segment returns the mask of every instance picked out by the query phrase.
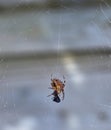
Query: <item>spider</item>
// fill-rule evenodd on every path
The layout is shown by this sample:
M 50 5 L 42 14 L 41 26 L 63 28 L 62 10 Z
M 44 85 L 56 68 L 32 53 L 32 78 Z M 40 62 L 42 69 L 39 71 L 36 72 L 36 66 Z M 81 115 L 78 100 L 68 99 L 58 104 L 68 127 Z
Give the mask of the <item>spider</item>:
M 64 91 L 65 84 L 66 80 L 65 82 L 65 77 L 63 76 L 64 81 L 62 82 L 60 79 L 54 78 L 53 79 L 51 74 L 51 85 L 50 89 L 53 89 L 55 91 L 51 94 L 47 96 L 49 96 L 53 95 L 54 97 L 53 96 L 53 101 L 58 102 L 60 102 L 61 101 L 58 95 L 60 95 L 62 92 L 63 97 L 62 95 L 62 101 L 64 98 L 64 94 L 65 96 Z

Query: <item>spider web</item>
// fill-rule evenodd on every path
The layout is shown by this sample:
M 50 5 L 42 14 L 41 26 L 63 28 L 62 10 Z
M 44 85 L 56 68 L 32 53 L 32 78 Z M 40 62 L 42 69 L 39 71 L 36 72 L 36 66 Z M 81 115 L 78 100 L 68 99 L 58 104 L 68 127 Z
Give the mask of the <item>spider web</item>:
M 50 36 L 47 35 L 45 40 L 49 39 L 55 36 L 54 43 L 49 45 L 55 48 L 55 55 L 56 55 L 53 59 L 46 62 L 41 61 L 37 62 L 34 61 L 33 64 L 26 62 L 27 67 L 24 67 L 24 64 L 20 64 L 21 66 L 17 68 L 17 75 L 20 75 L 19 69 L 23 68 L 23 69 L 26 74 L 20 78 L 22 83 L 23 81 L 23 90 L 18 88 L 21 97 L 16 100 L 15 101 L 14 97 L 17 93 L 12 89 L 13 104 L 12 109 L 14 111 L 9 110 L 13 113 L 16 113 L 16 117 L 19 116 L 17 109 L 25 113 L 28 110 L 32 112 L 31 114 L 35 116 L 35 113 L 37 113 L 37 127 L 44 128 L 45 125 L 49 129 L 54 129 L 61 128 L 65 130 L 74 130 L 72 129 L 81 130 L 83 129 L 88 130 L 94 128 L 104 130 L 108 128 L 110 129 L 111 116 L 110 83 L 110 73 L 111 65 L 110 61 L 111 55 L 104 49 L 111 48 L 110 39 L 111 35 L 110 26 L 111 21 L 110 17 L 110 11 L 111 7 L 106 0 L 101 0 L 97 6 L 85 9 L 81 5 L 81 1 L 75 1 L 71 0 L 78 5 L 74 8 L 61 3 L 61 10 L 54 13 L 49 9 L 40 11 L 39 18 L 42 16 L 41 20 L 38 22 L 43 22 L 42 28 L 45 28 L 43 32 L 39 32 L 45 34 L 45 29 L 50 28 L 51 19 L 49 17 L 54 18 L 53 14 L 56 14 L 56 31 L 52 36 L 49 32 Z M 44 98 L 46 84 L 50 77 L 46 74 L 51 74 L 58 77 L 66 76 L 66 86 L 65 90 L 66 94 L 65 101 L 58 106 L 54 104 L 48 102 L 43 102 L 43 96 Z M 8 90 L 9 90 L 8 85 L 11 80 L 7 81 L 7 76 L 10 69 L 15 66 L 8 65 L 8 62 L 5 62 L 5 58 L 2 58 L 0 63 L 2 70 L 0 79 L 1 85 L 6 85 L 8 88 L 6 91 L 7 97 L 6 99 L 3 99 L 2 94 L 0 97 L 1 103 L 5 112 L 9 114 L 8 106 L 10 106 L 10 100 L 8 100 L 8 96 L 10 96 Z M 6 130 L 10 128 L 10 130 L 17 129 L 26 129 L 33 130 L 35 125 L 35 118 L 27 118 L 15 125 L 4 127 L 3 130 Z M 26 72 L 33 82 L 37 82 L 35 86 L 40 86 L 40 91 L 36 94 L 35 88 L 32 95 L 28 96 L 32 91 L 28 87 L 24 87 L 24 84 L 30 84 L 34 84 L 23 77 L 27 76 Z M 30 40 L 30 35 L 32 35 L 36 42 L 36 30 L 33 31 L 29 29 L 27 34 L 29 37 L 24 37 L 26 43 Z M 85 56 L 83 52 L 82 54 L 82 49 L 86 51 L 89 49 L 90 55 L 87 51 Z M 23 29 L 19 36 L 25 35 Z M 14 21 L 15 25 L 22 21 Z M 30 70 L 26 69 L 31 65 L 33 66 Z M 24 106 L 28 109 L 24 111 L 22 106 Z M 31 77 L 30 76 L 29 75 L 32 73 L 36 75 Z M 38 117 L 37 109 L 41 113 Z M 16 73 L 14 71 L 10 74 L 14 75 Z M 49 19 L 45 21 L 46 15 Z M 41 103 L 42 109 L 38 107 Z M 95 45 L 95 51 L 92 50 Z M 78 51 L 79 46 L 81 49 L 81 53 L 80 50 Z M 24 126 L 28 124 L 29 128 Z M 52 21 L 52 23 L 52 29 L 54 26 Z M 102 49 L 102 53 L 98 51 Z M 27 21 L 23 27 L 25 26 L 29 19 Z M 33 45 L 36 44 L 31 41 Z M 79 52 L 79 53 L 73 53 L 77 51 Z M 32 23 L 36 26 L 35 22 Z M 98 43 L 100 48 L 97 47 Z M 52 65 L 51 62 L 55 62 Z M 35 67 L 35 63 L 38 68 Z M 31 103 L 27 105 L 29 101 Z M 31 15 L 34 16 L 33 12 Z M 37 29 L 40 30 L 39 26 Z M 74 51 L 69 51 L 72 49 Z M 22 78 L 25 80 L 24 82 Z M 45 96 L 44 100 L 46 100 Z M 47 25 L 47 27 L 44 26 Z M 35 78 L 35 80 L 32 79 Z

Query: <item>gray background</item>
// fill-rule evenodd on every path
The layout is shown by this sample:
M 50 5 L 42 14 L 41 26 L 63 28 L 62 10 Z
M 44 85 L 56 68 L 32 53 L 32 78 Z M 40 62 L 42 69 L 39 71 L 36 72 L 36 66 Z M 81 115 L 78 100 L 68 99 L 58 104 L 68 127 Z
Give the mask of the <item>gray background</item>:
M 66 1 L 68 0 L 60 1 L 53 0 L 53 2 L 48 0 L 40 1 L 27 1 L 1 0 L 0 3 L 0 72 L 0 130 L 45 130 L 43 129 L 51 130 L 95 130 L 110 130 L 111 128 L 111 76 L 111 8 L 110 1 Z M 65 99 L 58 104 L 52 101 L 51 97 L 46 97 L 52 92 L 49 88 L 50 84 L 51 75 L 63 80 L 63 74 L 66 80 L 65 95 Z

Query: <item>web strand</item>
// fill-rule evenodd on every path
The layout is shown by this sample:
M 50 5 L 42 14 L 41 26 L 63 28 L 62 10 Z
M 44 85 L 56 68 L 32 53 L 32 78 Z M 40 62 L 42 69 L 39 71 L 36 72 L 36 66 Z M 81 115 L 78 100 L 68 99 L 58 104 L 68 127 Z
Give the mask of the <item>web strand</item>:
M 100 9 L 105 18 L 107 19 L 110 24 L 111 22 L 111 21 L 107 15 L 106 14 L 104 10 L 103 9 L 102 4 L 100 4 Z M 104 6 L 107 6 L 107 8 L 111 8 L 106 1 L 103 0 L 102 2 L 106 5 Z
M 61 38 L 62 24 L 62 17 L 60 13 L 59 17 L 59 21 L 58 30 L 57 43 L 57 63 L 56 72 L 59 73 L 60 72 L 60 68 L 59 65 L 60 67 L 61 54 L 60 56 L 61 51 L 60 53 L 61 49 Z

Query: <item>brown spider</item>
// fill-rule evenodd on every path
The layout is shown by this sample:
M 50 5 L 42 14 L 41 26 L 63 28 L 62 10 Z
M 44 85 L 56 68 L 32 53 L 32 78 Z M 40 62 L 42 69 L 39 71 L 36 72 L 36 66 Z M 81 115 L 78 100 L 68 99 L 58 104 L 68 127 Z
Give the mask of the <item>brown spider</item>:
M 54 90 L 54 92 L 53 93 L 49 95 L 49 96 L 53 95 L 54 97 L 53 96 L 53 101 L 58 102 L 60 102 L 60 99 L 58 95 L 60 95 L 62 92 L 63 97 L 62 95 L 62 101 L 64 98 L 65 93 L 64 95 L 65 80 L 65 77 L 63 76 L 64 81 L 63 82 L 60 80 L 56 78 L 52 78 L 52 75 L 51 77 L 51 86 L 53 86 L 49 88 Z

